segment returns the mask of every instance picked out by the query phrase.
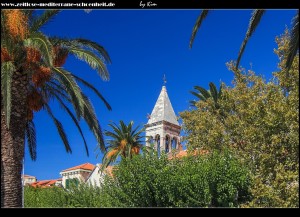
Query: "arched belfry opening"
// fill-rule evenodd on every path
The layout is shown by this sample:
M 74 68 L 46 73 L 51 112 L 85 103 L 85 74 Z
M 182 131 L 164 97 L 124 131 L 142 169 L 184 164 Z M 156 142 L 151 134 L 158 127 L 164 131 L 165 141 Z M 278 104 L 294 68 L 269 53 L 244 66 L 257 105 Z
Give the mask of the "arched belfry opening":
M 165 85 L 166 81 L 164 76 L 164 84 L 154 107 L 150 116 L 148 116 L 148 121 L 145 127 L 147 141 L 145 145 L 150 146 L 152 143 L 159 154 L 163 152 L 167 153 L 171 153 L 173 149 L 179 149 L 180 137 L 180 132 L 181 128 L 179 124 L 171 103 L 167 93 L 167 90 Z

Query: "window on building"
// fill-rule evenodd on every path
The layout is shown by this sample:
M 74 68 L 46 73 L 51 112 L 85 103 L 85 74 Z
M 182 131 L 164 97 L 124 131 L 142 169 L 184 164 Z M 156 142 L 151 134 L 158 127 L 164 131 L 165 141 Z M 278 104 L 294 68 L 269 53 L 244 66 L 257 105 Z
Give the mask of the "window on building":
M 160 137 L 161 136 L 157 135 L 155 141 L 156 139 L 156 143 L 157 149 L 158 157 L 160 157 Z
M 78 178 L 74 178 L 70 179 L 66 179 L 66 186 L 65 184 L 66 188 L 70 188 L 72 186 L 76 186 L 77 187 L 79 183 L 79 182 Z
M 170 138 L 167 134 L 165 144 L 165 152 L 168 153 L 169 152 Z
M 152 136 L 150 136 L 148 140 L 148 144 L 151 146 L 152 145 L 154 145 L 154 140 Z
M 173 137 L 172 142 L 172 149 L 176 149 L 177 147 L 177 141 L 176 137 Z

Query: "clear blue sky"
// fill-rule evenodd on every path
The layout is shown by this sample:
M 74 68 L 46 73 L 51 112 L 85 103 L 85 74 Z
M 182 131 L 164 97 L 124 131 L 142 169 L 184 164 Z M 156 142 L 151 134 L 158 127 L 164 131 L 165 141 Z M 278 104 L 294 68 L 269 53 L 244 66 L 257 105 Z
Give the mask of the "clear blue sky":
M 112 107 L 112 111 L 108 111 L 103 104 L 92 92 L 88 92 L 103 130 L 108 129 L 107 125 L 111 121 L 118 122 L 123 119 L 127 124 L 132 119 L 136 125 L 144 125 L 147 121 L 146 115 L 151 112 L 158 97 L 163 83 L 162 78 L 165 72 L 167 79 L 167 91 L 176 114 L 189 108 L 189 100 L 194 98 L 189 92 L 195 84 L 207 88 L 210 81 L 219 85 L 221 80 L 229 85 L 233 77 L 231 72 L 227 70 L 225 63 L 236 58 L 242 41 L 248 26 L 251 10 L 216 10 L 209 14 L 197 35 L 192 50 L 188 46 L 192 28 L 199 14 L 199 10 L 94 10 L 88 14 L 81 10 L 65 10 L 56 16 L 43 30 L 47 35 L 73 38 L 82 37 L 98 42 L 107 50 L 112 60 L 112 64 L 108 66 L 111 78 L 107 83 L 103 81 L 84 63 L 71 57 L 65 64 L 65 68 L 86 79 L 96 86 L 106 98 Z M 89 146 L 90 156 L 87 157 L 82 140 L 72 120 L 53 103 L 53 109 L 56 116 L 61 120 L 68 135 L 73 153 L 67 154 L 54 125 L 50 118 L 43 111 L 35 115 L 35 122 L 37 130 L 37 158 L 35 162 L 31 161 L 27 147 L 25 157 L 25 174 L 34 175 L 39 180 L 60 178 L 59 172 L 64 169 L 88 162 L 95 164 L 101 163 L 102 154 L 97 159 L 94 150 L 97 142 L 85 123 L 81 122 L 82 128 Z M 275 37 L 283 33 L 286 26 L 290 28 L 292 17 L 296 15 L 296 10 L 268 10 L 263 17 L 259 26 L 247 45 L 241 62 L 242 66 L 249 69 L 252 62 L 252 69 L 257 73 L 269 78 L 272 72 L 277 70 L 277 57 L 273 51 L 276 46 Z

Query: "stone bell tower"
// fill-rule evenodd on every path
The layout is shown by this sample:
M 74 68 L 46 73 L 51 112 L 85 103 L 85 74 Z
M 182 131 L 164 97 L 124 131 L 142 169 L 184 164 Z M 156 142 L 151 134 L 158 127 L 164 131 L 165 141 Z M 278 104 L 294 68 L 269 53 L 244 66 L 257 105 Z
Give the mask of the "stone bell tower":
M 164 75 L 164 84 L 154 107 L 147 123 L 145 126 L 146 138 L 146 145 L 154 144 L 154 148 L 158 151 L 159 156 L 161 152 L 170 153 L 174 149 L 179 149 L 180 140 L 180 136 L 179 136 L 181 128 L 178 122 L 174 111 L 167 93 L 166 87 L 165 85 L 166 81 Z

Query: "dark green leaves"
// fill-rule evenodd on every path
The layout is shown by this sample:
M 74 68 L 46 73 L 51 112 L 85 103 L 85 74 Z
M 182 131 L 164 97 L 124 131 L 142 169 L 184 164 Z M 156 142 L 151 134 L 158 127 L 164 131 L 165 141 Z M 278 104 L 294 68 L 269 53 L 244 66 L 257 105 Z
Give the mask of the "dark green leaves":
M 236 70 L 237 70 L 243 53 L 247 43 L 250 37 L 251 37 L 259 23 L 265 11 L 266 10 L 257 9 L 253 11 L 246 34 L 245 38 L 241 46 L 237 60 L 236 66 Z
M 3 107 L 5 114 L 6 120 L 6 124 L 9 129 L 10 124 L 11 108 L 11 92 L 12 80 L 12 76 L 15 71 L 15 67 L 12 61 L 7 62 L 1 63 L 1 100 L 3 103 Z
M 59 10 L 45 10 L 45 12 L 41 15 L 37 17 L 34 18 L 31 22 L 30 28 L 30 32 L 35 32 L 37 31 L 53 18 L 56 15 L 61 11 Z
M 289 43 L 289 51 L 286 62 L 286 67 L 288 71 L 289 71 L 291 67 L 295 56 L 296 56 L 297 52 L 299 49 L 299 11 L 295 17 L 294 17 L 293 21 L 293 25 L 290 42 Z
M 25 131 L 25 136 L 27 140 L 27 143 L 31 159 L 34 161 L 36 160 L 37 153 L 36 152 L 36 133 L 35 126 L 33 121 L 27 121 Z
M 202 10 L 198 18 L 197 19 L 195 24 L 193 28 L 192 34 L 190 40 L 189 46 L 191 49 L 194 41 L 194 40 L 199 28 L 203 21 L 206 17 L 210 10 L 203 9 L 205 10 Z

